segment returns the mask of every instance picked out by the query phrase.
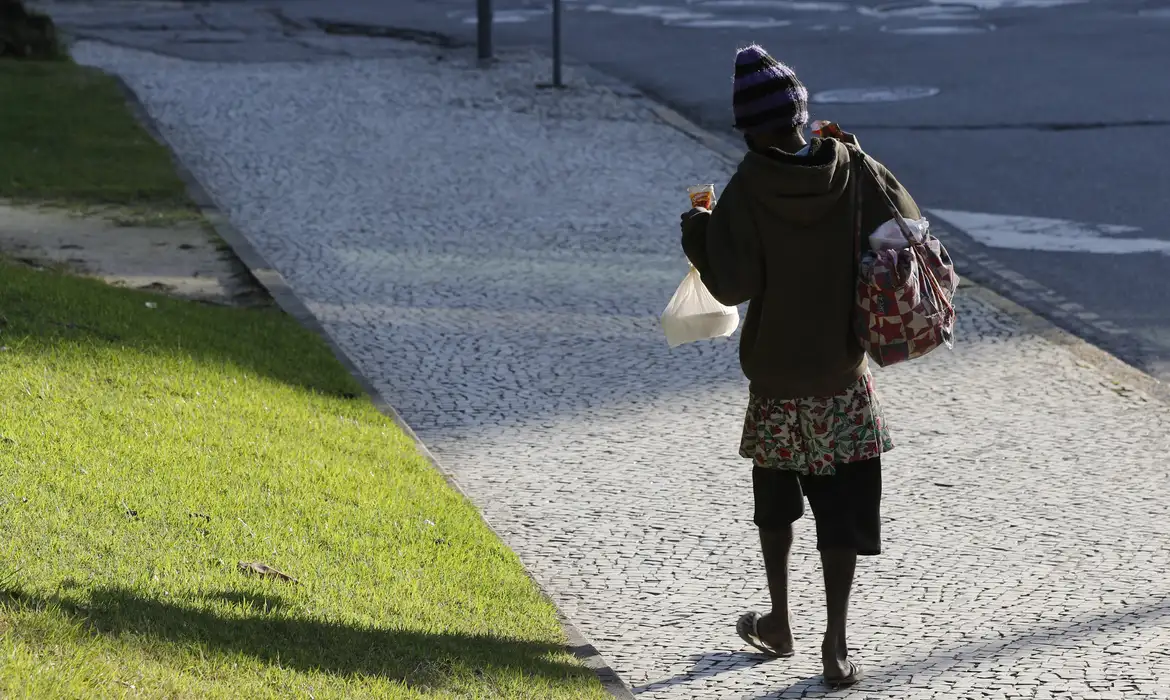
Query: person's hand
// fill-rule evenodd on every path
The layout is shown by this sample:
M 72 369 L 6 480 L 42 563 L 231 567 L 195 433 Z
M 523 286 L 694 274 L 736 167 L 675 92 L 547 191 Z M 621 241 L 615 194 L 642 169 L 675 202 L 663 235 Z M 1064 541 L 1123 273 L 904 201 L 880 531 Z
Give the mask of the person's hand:
M 697 207 L 683 213 L 680 217 L 680 227 L 685 227 L 686 222 L 695 216 L 701 214 L 709 214 L 710 210 L 703 208 Z
M 813 123 L 814 132 L 819 134 L 823 138 L 831 138 L 859 148 L 859 144 L 856 135 L 845 131 L 834 122 L 818 120 Z

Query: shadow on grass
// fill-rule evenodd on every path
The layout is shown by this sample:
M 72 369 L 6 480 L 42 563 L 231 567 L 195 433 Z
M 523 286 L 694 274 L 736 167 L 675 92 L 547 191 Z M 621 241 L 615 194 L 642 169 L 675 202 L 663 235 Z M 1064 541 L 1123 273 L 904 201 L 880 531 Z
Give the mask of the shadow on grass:
M 192 210 L 182 179 L 176 174 L 168 150 L 152 138 L 126 109 L 125 97 L 115 79 L 93 68 L 78 65 L 72 61 L 8 61 L 0 62 L 0 132 L 0 196 L 21 201 L 48 201 L 78 206 L 120 205 L 167 210 Z
M 228 655 L 243 654 L 262 662 L 304 672 L 317 671 L 340 676 L 369 676 L 404 682 L 412 686 L 438 688 L 502 673 L 555 681 L 579 677 L 589 671 L 568 661 L 557 661 L 555 655 L 565 653 L 560 645 L 454 632 L 427 632 L 364 627 L 286 617 L 277 612 L 262 616 L 223 616 L 209 610 L 147 598 L 121 587 L 92 590 L 88 602 L 80 603 L 52 596 L 40 598 L 15 591 L 0 592 L 0 607 L 37 611 L 48 608 L 61 611 L 95 633 L 112 637 L 130 636 L 152 638 L 192 650 L 196 648 Z M 246 603 L 250 607 L 283 607 L 278 596 L 249 596 L 230 591 L 209 594 L 206 598 Z
M 0 260 L 0 323 L 3 327 L 3 344 L 13 353 L 42 355 L 66 349 L 71 345 L 89 351 L 103 348 L 136 350 L 151 355 L 190 357 L 203 366 L 228 365 L 290 385 L 350 399 L 361 395 L 361 388 L 337 361 L 324 341 L 276 309 L 242 309 L 217 307 L 109 286 L 100 282 L 51 271 L 40 271 Z

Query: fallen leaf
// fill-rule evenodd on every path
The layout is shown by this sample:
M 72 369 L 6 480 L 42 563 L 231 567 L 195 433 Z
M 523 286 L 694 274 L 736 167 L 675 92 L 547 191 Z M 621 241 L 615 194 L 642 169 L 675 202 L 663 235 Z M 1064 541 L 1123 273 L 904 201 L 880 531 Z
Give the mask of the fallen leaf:
M 299 584 L 299 581 L 291 576 L 272 567 L 260 562 L 239 562 L 239 568 L 242 572 L 255 574 L 262 577 L 276 578 L 285 581 Z

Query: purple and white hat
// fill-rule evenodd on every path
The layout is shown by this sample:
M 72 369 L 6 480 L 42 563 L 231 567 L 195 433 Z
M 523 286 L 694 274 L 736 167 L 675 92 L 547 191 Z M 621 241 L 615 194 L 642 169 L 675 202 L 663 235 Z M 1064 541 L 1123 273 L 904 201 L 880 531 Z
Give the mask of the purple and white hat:
M 805 125 L 808 121 L 808 92 L 791 68 L 773 58 L 761 46 L 753 44 L 737 52 L 734 78 L 733 101 L 735 128 L 745 133 L 761 133 Z

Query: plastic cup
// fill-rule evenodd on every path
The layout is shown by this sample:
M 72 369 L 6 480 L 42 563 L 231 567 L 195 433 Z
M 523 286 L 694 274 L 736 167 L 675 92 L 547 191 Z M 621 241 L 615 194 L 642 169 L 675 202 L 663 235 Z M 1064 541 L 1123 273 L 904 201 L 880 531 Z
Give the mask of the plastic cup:
M 704 184 L 700 185 L 695 185 L 688 188 L 688 194 L 692 208 L 696 208 L 713 209 L 715 201 L 715 190 L 713 184 Z
M 816 120 L 811 125 L 812 133 L 816 136 L 822 138 L 831 138 L 840 139 L 843 137 L 843 133 L 839 125 L 834 122 L 823 120 Z

